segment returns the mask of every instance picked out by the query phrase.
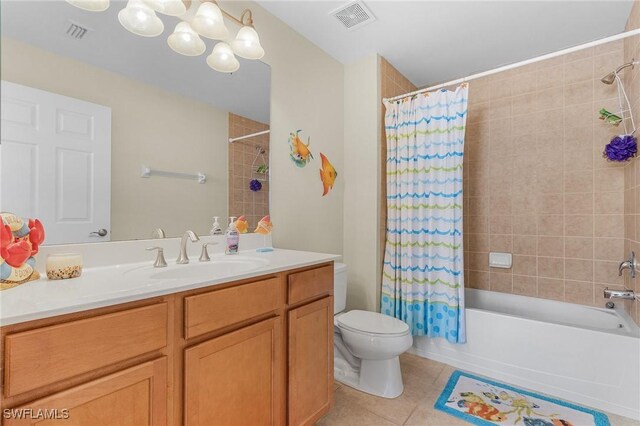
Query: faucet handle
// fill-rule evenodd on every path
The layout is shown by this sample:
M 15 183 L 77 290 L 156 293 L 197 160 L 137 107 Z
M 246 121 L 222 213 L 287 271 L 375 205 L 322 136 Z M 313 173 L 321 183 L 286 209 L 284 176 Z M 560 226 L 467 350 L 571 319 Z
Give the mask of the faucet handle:
M 202 249 L 201 254 L 199 260 L 201 262 L 206 262 L 211 260 L 208 253 L 207 246 L 211 245 L 215 245 L 219 244 L 215 242 L 210 242 L 208 243 L 203 243 L 202 245 Z
M 155 261 L 153 265 L 156 268 L 166 267 L 167 263 L 164 257 L 163 250 L 163 248 L 159 246 L 155 246 L 153 247 L 149 247 L 145 249 L 148 251 L 157 250 L 157 256 Z

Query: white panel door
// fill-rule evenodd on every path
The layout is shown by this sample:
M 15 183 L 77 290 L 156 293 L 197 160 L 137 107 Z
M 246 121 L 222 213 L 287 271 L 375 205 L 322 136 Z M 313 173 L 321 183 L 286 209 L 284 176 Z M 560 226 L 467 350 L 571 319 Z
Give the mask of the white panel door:
M 111 137 L 111 108 L 13 83 L 1 81 L 0 184 L 0 211 L 9 211 L 24 217 L 39 218 L 45 227 L 46 238 L 44 244 L 54 244 L 109 241 L 110 229 Z M 97 234 L 102 228 L 108 233 L 103 236 Z

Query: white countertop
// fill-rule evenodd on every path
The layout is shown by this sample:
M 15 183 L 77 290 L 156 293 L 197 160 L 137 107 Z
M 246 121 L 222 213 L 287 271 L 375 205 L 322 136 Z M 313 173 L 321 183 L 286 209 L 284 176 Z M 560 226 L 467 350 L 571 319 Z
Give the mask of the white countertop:
M 211 256 L 212 261 L 219 260 L 228 260 L 257 259 L 264 263 L 249 271 L 220 277 L 176 278 L 152 278 L 152 275 L 167 271 L 176 271 L 175 276 L 180 276 L 179 269 L 199 268 L 207 266 L 192 257 L 189 265 L 177 265 L 173 259 L 167 258 L 168 264 L 167 268 L 152 268 L 152 261 L 119 264 L 108 266 L 85 267 L 81 277 L 67 280 L 49 280 L 44 273 L 40 280 L 26 283 L 17 287 L 0 292 L 0 325 L 3 326 L 134 301 L 235 281 L 336 260 L 341 256 L 329 254 L 278 249 L 271 252 L 261 253 L 251 250 L 241 251 L 239 255 L 229 256 L 217 253 Z

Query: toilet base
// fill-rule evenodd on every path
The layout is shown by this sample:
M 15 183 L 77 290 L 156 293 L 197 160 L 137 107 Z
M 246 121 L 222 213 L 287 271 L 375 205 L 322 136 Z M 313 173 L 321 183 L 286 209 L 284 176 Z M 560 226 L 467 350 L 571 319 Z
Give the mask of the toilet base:
M 391 359 L 383 360 L 360 360 L 360 364 L 359 368 L 354 367 L 347 362 L 337 350 L 334 350 L 334 376 L 335 380 L 357 390 L 377 396 L 392 399 L 400 396 L 403 392 L 403 384 L 398 356 Z

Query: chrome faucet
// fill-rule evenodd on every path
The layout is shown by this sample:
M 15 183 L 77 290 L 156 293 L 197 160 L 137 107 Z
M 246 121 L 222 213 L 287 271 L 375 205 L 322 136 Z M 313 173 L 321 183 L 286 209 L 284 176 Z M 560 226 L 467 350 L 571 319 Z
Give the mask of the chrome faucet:
M 633 251 L 632 250 L 630 259 L 627 260 L 620 263 L 619 268 L 619 276 L 623 276 L 623 270 L 628 269 L 630 270 L 631 279 L 636 277 L 636 267 L 637 265 L 635 257 L 635 252 Z
M 604 298 L 611 299 L 617 299 L 634 300 L 636 299 L 636 295 L 634 291 L 629 289 L 619 290 L 609 290 L 608 287 L 604 289 Z
M 178 264 L 188 264 L 189 260 L 186 249 L 187 239 L 188 238 L 193 242 L 199 241 L 199 237 L 192 230 L 187 230 L 183 235 L 181 239 L 180 253 L 176 262 Z

